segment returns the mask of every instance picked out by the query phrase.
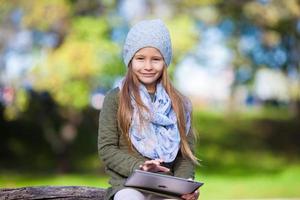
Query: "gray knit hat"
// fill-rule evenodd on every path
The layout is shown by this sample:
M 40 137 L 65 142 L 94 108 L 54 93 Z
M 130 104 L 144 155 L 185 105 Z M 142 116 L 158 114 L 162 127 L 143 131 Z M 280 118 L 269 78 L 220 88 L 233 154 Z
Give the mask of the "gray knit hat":
M 125 41 L 123 52 L 123 59 L 126 66 L 127 66 L 132 58 L 139 49 L 146 47 L 153 47 L 159 50 L 162 55 L 167 66 L 170 64 L 172 56 L 172 49 L 170 35 L 168 30 L 162 20 L 156 19 L 154 20 L 147 20 L 141 21 L 132 27 L 129 32 Z

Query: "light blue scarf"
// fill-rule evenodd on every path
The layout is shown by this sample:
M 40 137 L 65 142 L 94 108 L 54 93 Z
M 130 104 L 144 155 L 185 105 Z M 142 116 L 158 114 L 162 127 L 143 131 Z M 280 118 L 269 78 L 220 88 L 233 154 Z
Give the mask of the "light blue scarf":
M 145 86 L 141 84 L 139 87 L 140 95 L 141 99 L 145 106 L 149 109 L 149 113 L 145 111 L 141 113 L 143 118 L 150 123 L 142 124 L 139 117 L 139 112 L 135 100 L 132 94 L 131 103 L 133 107 L 133 115 L 131 125 L 129 132 L 131 141 L 133 145 L 142 155 L 151 159 L 161 159 L 165 162 L 172 162 L 176 158 L 180 145 L 180 137 L 179 130 L 177 124 L 177 119 L 176 114 L 173 109 L 171 100 L 168 95 L 161 83 L 157 84 L 155 95 L 153 101 L 152 100 Z M 190 111 L 188 108 L 186 115 L 186 135 L 190 128 Z

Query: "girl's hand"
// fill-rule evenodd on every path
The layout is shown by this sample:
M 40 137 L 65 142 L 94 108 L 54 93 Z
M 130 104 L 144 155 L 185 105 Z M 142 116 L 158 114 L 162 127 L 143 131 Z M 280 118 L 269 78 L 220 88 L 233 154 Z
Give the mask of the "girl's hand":
M 161 166 L 161 163 L 164 161 L 160 159 L 156 159 L 154 160 L 148 160 L 144 162 L 145 163 L 139 166 L 141 170 L 145 171 L 154 172 L 168 172 L 170 171 L 169 168 L 167 168 L 163 166 Z
M 197 190 L 194 192 L 189 194 L 185 194 L 181 196 L 182 199 L 189 200 L 197 200 L 199 196 L 200 193 L 199 190 Z

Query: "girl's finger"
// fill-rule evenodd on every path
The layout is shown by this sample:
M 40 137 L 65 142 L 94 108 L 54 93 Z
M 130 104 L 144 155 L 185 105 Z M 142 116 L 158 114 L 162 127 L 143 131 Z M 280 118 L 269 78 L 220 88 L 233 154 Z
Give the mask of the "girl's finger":
M 144 171 L 148 171 L 149 170 L 149 166 L 148 165 L 144 165 L 142 169 Z
M 198 198 L 200 194 L 199 190 L 196 190 L 194 193 L 195 198 L 198 199 Z
M 154 159 L 157 161 L 161 163 L 164 161 L 161 159 Z
M 147 165 L 150 164 L 157 164 L 157 161 L 153 160 L 148 160 L 143 163 Z
M 189 200 L 197 200 L 199 196 L 199 190 L 196 190 L 196 191 L 190 194 L 185 194 L 181 196 L 182 199 Z
M 170 170 L 169 168 L 162 166 L 157 166 L 158 171 L 167 172 L 171 171 Z

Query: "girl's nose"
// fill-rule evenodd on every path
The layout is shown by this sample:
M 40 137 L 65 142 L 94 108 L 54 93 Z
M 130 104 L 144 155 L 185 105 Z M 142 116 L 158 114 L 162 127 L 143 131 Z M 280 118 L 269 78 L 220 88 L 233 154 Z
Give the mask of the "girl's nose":
M 146 60 L 145 63 L 145 69 L 147 70 L 151 70 L 152 69 L 152 65 L 150 60 Z

